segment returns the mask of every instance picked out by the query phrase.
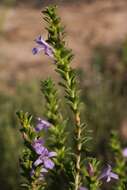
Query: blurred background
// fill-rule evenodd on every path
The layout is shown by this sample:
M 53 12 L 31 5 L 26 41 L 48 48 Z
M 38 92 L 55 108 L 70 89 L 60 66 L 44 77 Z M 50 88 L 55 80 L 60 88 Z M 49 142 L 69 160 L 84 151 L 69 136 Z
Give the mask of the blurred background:
M 58 78 L 54 72 L 54 68 L 49 59 L 41 53 L 39 56 L 33 56 L 31 50 L 35 45 L 34 39 L 41 34 L 46 35 L 44 28 L 45 26 L 41 12 L 46 5 L 54 3 L 60 6 L 58 11 L 63 23 L 66 27 L 68 46 L 73 49 L 75 55 L 73 67 L 77 69 L 77 73 L 79 78 L 79 87 L 82 89 L 81 94 L 82 101 L 84 101 L 86 106 L 84 107 L 82 116 L 87 120 L 89 128 L 93 129 L 94 142 L 91 142 L 93 148 L 93 152 L 98 156 L 100 155 L 107 159 L 109 155 L 108 144 L 111 129 L 118 129 L 124 143 L 126 144 L 127 138 L 127 23 L 127 0 L 121 0 L 48 0 L 0 0 L 0 190 L 18 190 L 20 181 L 19 172 L 18 158 L 21 148 L 21 140 L 19 132 L 19 127 L 15 113 L 20 109 L 27 111 L 36 116 L 41 116 L 44 112 L 44 101 L 40 91 L 40 81 L 51 75 L 57 82 Z

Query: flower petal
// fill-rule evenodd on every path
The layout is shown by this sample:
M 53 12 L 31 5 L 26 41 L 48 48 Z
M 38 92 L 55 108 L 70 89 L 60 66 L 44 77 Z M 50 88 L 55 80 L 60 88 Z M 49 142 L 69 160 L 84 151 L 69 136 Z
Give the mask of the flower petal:
M 48 47 L 45 47 L 44 51 L 46 55 L 51 56 L 49 57 L 53 57 L 53 52 L 52 48 Z
M 110 174 L 111 178 L 118 180 L 119 178 L 120 177 L 116 174 L 112 172 Z
M 54 165 L 54 162 L 50 159 L 46 158 L 48 159 L 44 159 L 44 164 L 45 168 L 49 169 L 53 169 Z
M 127 148 L 124 148 L 122 152 L 123 157 L 125 157 L 126 159 L 127 155 Z
M 43 129 L 46 129 L 50 127 L 51 125 L 49 122 L 40 118 L 37 118 L 37 124 L 35 130 L 39 132 L 40 131 Z
M 50 47 L 48 43 L 46 42 L 42 36 L 40 36 L 35 39 L 36 43 L 44 47 L 48 46 L 49 47 Z
M 33 149 L 34 149 L 37 154 L 41 155 L 45 148 L 43 145 L 44 144 L 44 140 L 40 139 L 35 140 L 32 144 Z
M 40 172 L 43 173 L 47 173 L 49 171 L 45 168 L 41 168 Z
M 107 178 L 106 182 L 110 182 L 111 181 L 111 177 L 109 176 L 107 176 Z
M 40 157 L 34 162 L 34 166 L 37 166 L 43 163 L 42 159 L 40 159 Z
M 34 49 L 32 51 L 34 55 L 38 53 L 42 50 L 44 51 L 44 53 L 50 57 L 53 57 L 53 50 L 52 46 L 51 46 L 43 39 L 44 38 L 40 36 L 35 40 L 36 42 L 39 46 L 39 47 L 32 48 Z
M 82 187 L 82 186 L 78 189 L 81 190 L 89 190 L 85 187 Z
M 34 47 L 32 50 L 32 52 L 34 55 L 38 53 L 38 48 Z
M 34 176 L 35 172 L 33 168 L 32 168 L 30 172 L 30 175 L 31 177 Z
M 53 157 L 57 156 L 57 153 L 55 152 L 49 152 L 48 157 Z
M 47 148 L 44 147 L 43 151 L 42 151 L 40 156 L 42 160 L 46 157 L 47 157 L 49 153 Z
M 41 51 L 44 50 L 44 47 L 34 47 L 32 50 L 33 55 L 37 54 Z
M 99 180 L 105 178 L 106 178 L 106 181 L 109 182 L 110 182 L 111 178 L 118 179 L 118 175 L 110 171 L 112 170 L 112 169 L 110 165 L 108 165 L 108 166 L 102 173 L 99 178 Z

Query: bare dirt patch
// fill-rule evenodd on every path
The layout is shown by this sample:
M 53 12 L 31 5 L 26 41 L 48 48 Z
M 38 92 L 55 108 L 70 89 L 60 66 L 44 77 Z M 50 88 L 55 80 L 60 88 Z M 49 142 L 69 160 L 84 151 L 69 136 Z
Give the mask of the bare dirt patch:
M 127 1 L 123 0 L 98 0 L 91 3 L 82 2 L 77 4 L 61 5 L 58 11 L 66 28 L 67 34 L 68 44 L 73 50 L 76 55 L 74 62 L 74 67 L 81 67 L 87 69 L 89 61 L 93 48 L 98 44 L 104 44 L 108 46 L 114 45 L 119 43 L 125 39 L 127 35 L 127 27 L 126 23 L 127 19 Z M 33 56 L 31 52 L 32 47 L 36 44 L 33 41 L 35 37 L 41 34 L 46 35 L 44 29 L 45 25 L 42 19 L 41 10 L 37 9 L 21 7 L 6 9 L 0 6 L 0 10 L 4 11 L 3 18 L 4 21 L 1 26 L 0 30 L 1 34 L 0 39 L 1 46 L 0 51 L 0 68 L 1 72 L 0 79 L 2 83 L 6 85 L 8 81 L 12 80 L 14 81 L 27 79 L 42 78 L 48 75 L 52 75 L 53 69 L 48 69 L 51 68 L 49 59 L 45 56 L 41 55 L 37 56 Z

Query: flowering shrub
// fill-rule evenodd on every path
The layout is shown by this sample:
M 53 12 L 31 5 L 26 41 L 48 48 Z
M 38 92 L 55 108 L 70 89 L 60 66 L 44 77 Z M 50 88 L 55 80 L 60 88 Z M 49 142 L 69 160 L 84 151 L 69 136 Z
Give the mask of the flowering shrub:
M 60 76 L 59 86 L 63 88 L 65 97 L 65 104 L 67 104 L 72 111 L 73 116 L 73 120 L 71 124 L 73 129 L 69 134 L 68 131 L 68 124 L 69 118 L 65 118 L 65 116 L 62 112 L 59 95 L 58 91 L 55 84 L 51 78 L 42 81 L 41 85 L 41 89 L 46 101 L 46 119 L 39 118 L 35 118 L 29 114 L 22 111 L 17 112 L 22 128 L 20 129 L 24 142 L 24 148 L 20 159 L 21 173 L 24 177 L 24 182 L 21 186 L 30 190 L 57 189 L 80 190 L 100 190 L 103 186 L 103 180 L 107 183 L 112 180 L 116 180 L 115 189 L 121 190 L 126 188 L 125 173 L 123 176 L 122 173 L 121 167 L 125 165 L 126 161 L 125 150 L 121 151 L 121 157 L 124 161 L 122 166 L 118 154 L 122 147 L 116 149 L 116 145 L 119 144 L 119 140 L 114 135 L 111 139 L 111 148 L 116 154 L 116 166 L 112 168 L 110 164 L 105 164 L 104 169 L 103 170 L 102 161 L 88 155 L 87 148 L 88 150 L 87 143 L 91 138 L 89 136 L 86 121 L 82 121 L 81 116 L 81 103 L 78 89 L 77 88 L 77 83 L 76 72 L 71 66 L 71 62 L 73 58 L 72 51 L 66 47 L 64 27 L 61 24 L 61 19 L 56 15 L 56 6 L 50 6 L 43 11 L 44 19 L 47 23 L 48 36 L 46 40 L 40 35 L 35 41 L 37 45 L 32 51 L 34 55 L 42 52 L 46 55 L 50 57 L 54 64 L 55 70 Z M 68 139 L 72 138 L 73 144 L 69 146 Z

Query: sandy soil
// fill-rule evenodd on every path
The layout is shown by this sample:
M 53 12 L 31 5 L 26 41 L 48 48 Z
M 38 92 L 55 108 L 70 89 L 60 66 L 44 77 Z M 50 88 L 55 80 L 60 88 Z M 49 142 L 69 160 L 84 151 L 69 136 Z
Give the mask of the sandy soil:
M 33 40 L 39 35 L 42 34 L 46 36 L 45 29 L 44 31 L 45 24 L 42 19 L 41 8 L 39 9 L 20 7 L 8 9 L 0 6 L 0 42 L 1 46 L 0 51 L 0 85 L 0 89 L 8 84 L 14 86 L 16 82 L 22 80 L 27 79 L 42 78 L 48 75 L 53 75 L 53 67 L 51 63 L 52 61 L 42 54 L 35 56 L 32 55 L 31 50 L 35 44 Z M 82 1 L 82 3 L 67 5 L 63 5 L 59 6 L 58 12 L 62 19 L 63 23 L 66 27 L 67 34 L 68 46 L 71 47 L 76 55 L 75 57 L 73 67 L 81 67 L 84 69 L 88 69 L 89 65 L 89 60 L 91 55 L 94 48 L 97 44 L 104 44 L 108 46 L 114 45 L 119 43 L 124 40 L 127 36 L 127 1 L 123 0 L 98 0 L 91 3 L 86 3 Z

